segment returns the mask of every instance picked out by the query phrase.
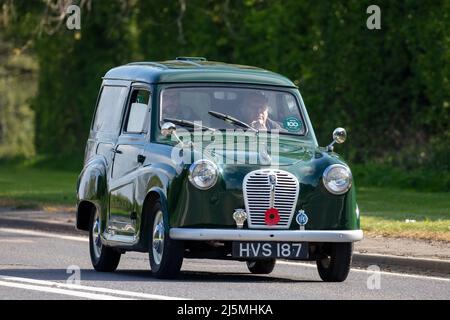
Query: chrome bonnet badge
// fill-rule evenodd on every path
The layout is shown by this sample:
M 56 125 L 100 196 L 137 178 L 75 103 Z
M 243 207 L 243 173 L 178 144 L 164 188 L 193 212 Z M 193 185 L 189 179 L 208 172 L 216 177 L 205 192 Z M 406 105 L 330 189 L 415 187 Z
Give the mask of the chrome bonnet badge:
M 270 174 L 269 177 L 269 183 L 273 186 L 275 186 L 277 181 L 276 181 L 277 179 L 275 174 Z

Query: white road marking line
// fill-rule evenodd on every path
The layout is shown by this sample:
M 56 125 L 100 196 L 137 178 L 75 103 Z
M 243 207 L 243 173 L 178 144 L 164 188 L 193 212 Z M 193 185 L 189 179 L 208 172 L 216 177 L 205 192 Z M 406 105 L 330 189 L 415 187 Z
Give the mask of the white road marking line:
M 80 290 L 98 292 L 116 295 L 127 296 L 136 298 L 140 298 L 158 300 L 187 300 L 189 299 L 161 295 L 151 294 L 129 291 L 119 290 L 107 288 L 88 286 L 72 284 L 41 280 L 26 278 L 15 277 L 0 275 L 1 280 L 18 282 L 22 282 L 34 284 L 44 286 L 50 286 L 58 288 L 63 288 L 75 290 Z
M 32 243 L 35 241 L 31 240 L 14 239 L 2 239 L 1 242 L 4 243 L 12 243 L 19 244 L 28 243 Z
M 398 273 L 396 272 L 380 271 L 381 274 L 385 274 L 387 275 L 404 277 L 420 279 L 425 280 L 431 280 L 446 281 L 450 282 L 450 278 L 446 278 L 430 276 L 423 275 L 407 274 Z M 295 265 L 297 266 L 299 265 L 313 268 L 317 268 L 315 264 L 311 264 L 298 262 L 280 261 L 277 261 L 277 264 L 291 265 Z M 373 271 L 361 269 L 353 268 L 351 268 L 351 271 L 367 273 L 369 273 L 373 274 Z
M 88 238 L 76 236 L 69 236 L 60 234 L 56 234 L 52 233 L 39 231 L 23 229 L 5 228 L 0 228 L 0 232 L 19 234 L 35 236 L 39 236 L 43 237 L 54 238 L 65 240 L 77 241 L 82 242 L 88 242 L 89 240 Z
M 15 281 L 25 282 L 58 287 L 75 289 L 89 291 L 108 293 L 134 297 L 138 298 L 162 300 L 188 300 L 185 298 L 174 297 L 168 296 L 142 293 L 130 291 L 117 290 L 105 288 L 83 286 L 79 285 L 54 282 L 26 278 L 22 278 L 3 276 L 0 275 L 0 279 L 6 280 Z M 76 241 L 84 242 L 88 242 L 90 240 L 82 237 L 59 235 L 61 234 L 54 234 L 46 232 L 22 229 L 4 228 L 0 228 L 0 232 L 19 234 L 45 237 Z
M 88 238 L 72 236 L 67 236 L 58 234 L 54 234 L 46 232 L 22 229 L 4 228 L 0 228 L 0 232 L 12 233 L 30 235 L 47 237 L 52 238 L 56 238 L 66 240 L 78 241 L 83 242 L 88 242 L 89 240 Z M 450 278 L 445 278 L 421 275 L 407 274 L 398 273 L 394 272 L 380 271 L 382 274 L 405 277 L 420 279 L 425 279 L 443 281 L 450 281 Z M 281 261 L 277 261 L 277 264 L 294 265 L 299 265 L 316 268 L 316 266 L 310 264 L 297 262 Z M 353 268 L 350 270 L 357 272 L 373 273 L 373 271 L 364 270 L 360 269 Z
M 89 293 L 72 290 L 63 289 L 41 286 L 33 285 L 3 281 L 0 281 L 0 286 L 2 286 L 22 289 L 31 290 L 56 294 L 73 296 L 82 298 L 104 300 L 132 300 L 130 299 L 117 297 L 109 295 Z

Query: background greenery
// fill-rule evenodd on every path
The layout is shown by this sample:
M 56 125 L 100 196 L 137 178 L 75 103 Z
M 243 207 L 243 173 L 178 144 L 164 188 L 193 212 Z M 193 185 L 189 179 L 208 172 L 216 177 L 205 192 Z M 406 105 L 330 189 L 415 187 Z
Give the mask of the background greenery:
M 177 56 L 203 56 L 211 60 L 258 66 L 287 76 L 299 86 L 321 146 L 330 143 L 332 130 L 338 126 L 345 127 L 349 134 L 348 142 L 336 148 L 350 161 L 358 188 L 358 201 L 363 215 L 362 224 L 365 231 L 450 241 L 450 81 L 450 1 L 380 0 L 376 3 L 381 9 L 381 30 L 368 30 L 366 8 L 374 2 L 370 0 L 309 1 L 305 0 L 171 0 L 32 0 L 0 0 L 0 205 L 13 205 L 17 207 L 37 207 L 74 204 L 75 198 L 75 181 L 81 165 L 86 138 L 102 76 L 112 67 L 133 61 L 173 59 Z M 67 30 L 65 9 L 70 3 L 81 6 L 81 30 Z
M 109 68 L 135 60 L 166 60 L 181 55 L 204 56 L 211 60 L 259 66 L 285 75 L 299 85 L 322 146 L 330 141 L 330 134 L 337 125 L 348 129 L 349 141 L 339 149 L 352 163 L 370 165 L 378 169 L 396 168 L 412 175 L 400 183 L 407 187 L 450 190 L 449 160 L 450 114 L 450 37 L 450 0 L 420 1 L 377 1 L 382 13 L 381 30 L 368 30 L 366 9 L 373 1 L 351 0 L 347 1 L 265 0 L 226 1 L 204 0 L 153 1 L 121 0 L 110 1 L 20 0 L 3 0 L 0 37 L 3 41 L 0 52 L 2 61 L 0 92 L 7 92 L 6 98 L 1 94 L 0 156 L 22 155 L 28 157 L 36 153 L 50 155 L 82 154 L 101 78 Z M 65 28 L 64 5 L 77 2 L 82 8 L 82 27 L 79 32 Z M 420 181 L 425 169 L 435 171 L 429 182 Z M 29 74 L 26 80 L 10 80 L 16 65 L 19 78 Z M 26 90 L 15 85 L 13 81 L 30 84 Z M 23 103 L 32 96 L 29 102 L 34 113 Z M 378 182 L 366 175 L 364 179 L 371 183 Z

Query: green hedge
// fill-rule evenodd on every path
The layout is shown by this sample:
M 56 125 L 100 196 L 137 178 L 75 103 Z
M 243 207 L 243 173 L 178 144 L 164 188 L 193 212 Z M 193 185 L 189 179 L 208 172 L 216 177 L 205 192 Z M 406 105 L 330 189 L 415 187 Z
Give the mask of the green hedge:
M 51 35 L 31 32 L 45 8 L 44 1 L 23 2 L 15 1 L 16 18 L 8 27 L 11 41 L 24 42 L 30 38 L 35 40 L 34 49 L 40 66 L 38 93 L 33 103 L 36 116 L 36 143 L 38 152 L 58 154 L 82 153 L 91 117 L 102 75 L 111 67 L 136 60 L 163 60 L 182 55 L 204 56 L 211 60 L 254 65 L 284 74 L 298 84 L 315 127 L 316 133 L 322 145 L 329 142 L 332 130 L 339 125 L 347 128 L 349 135 L 348 143 L 338 149 L 353 163 L 371 162 L 410 170 L 414 168 L 433 168 L 436 172 L 449 170 L 450 76 L 450 43 L 447 38 L 450 27 L 450 2 L 445 0 L 427 1 L 378 1 L 381 11 L 381 30 L 367 30 L 366 25 L 366 8 L 373 3 L 365 0 L 319 1 L 294 0 L 276 1 L 253 0 L 237 1 L 218 1 L 208 0 L 174 1 L 156 0 L 152 1 L 92 1 L 90 9 L 85 6 L 82 11 L 82 28 L 79 33 L 61 28 Z

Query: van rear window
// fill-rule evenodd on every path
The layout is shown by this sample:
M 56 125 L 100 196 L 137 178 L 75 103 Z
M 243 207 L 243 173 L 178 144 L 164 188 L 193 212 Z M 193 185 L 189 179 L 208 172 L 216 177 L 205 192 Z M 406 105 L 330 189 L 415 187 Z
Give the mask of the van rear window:
M 100 97 L 92 129 L 95 131 L 114 134 L 118 134 L 120 130 L 123 107 L 127 96 L 127 87 L 117 86 L 104 86 Z

